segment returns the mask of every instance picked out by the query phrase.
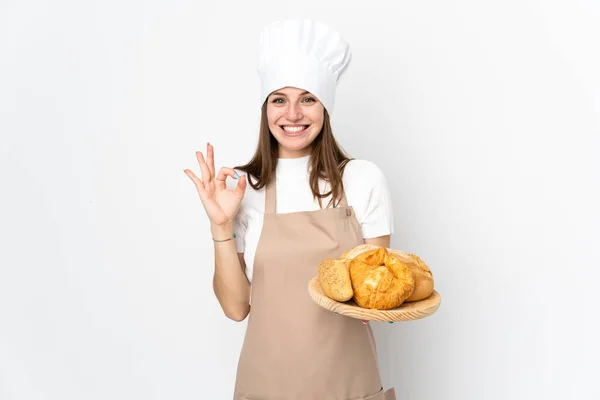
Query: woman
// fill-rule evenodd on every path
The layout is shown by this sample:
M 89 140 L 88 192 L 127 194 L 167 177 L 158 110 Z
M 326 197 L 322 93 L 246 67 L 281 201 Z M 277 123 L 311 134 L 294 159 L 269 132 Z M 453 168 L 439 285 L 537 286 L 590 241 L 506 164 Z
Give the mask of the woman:
M 389 247 L 393 227 L 391 203 L 385 178 L 375 164 L 364 160 L 349 159 L 338 145 L 332 133 L 329 116 L 333 109 L 336 86 L 351 60 L 350 47 L 334 30 L 317 21 L 280 21 L 267 26 L 261 36 L 260 76 L 263 106 L 258 148 L 250 163 L 234 168 L 224 167 L 215 175 L 213 146 L 207 145 L 207 157 L 197 151 L 202 174 L 201 180 L 188 170 L 184 171 L 194 182 L 211 223 L 215 254 L 214 291 L 225 314 L 237 322 L 249 317 L 245 340 L 239 360 L 234 399 L 342 399 L 395 399 L 393 388 L 384 393 L 380 376 L 374 339 L 370 325 L 355 319 L 338 316 L 316 305 L 308 295 L 308 281 L 316 275 L 319 262 L 328 257 L 337 258 L 345 251 L 363 243 Z M 226 178 L 239 179 L 235 188 L 227 189 Z

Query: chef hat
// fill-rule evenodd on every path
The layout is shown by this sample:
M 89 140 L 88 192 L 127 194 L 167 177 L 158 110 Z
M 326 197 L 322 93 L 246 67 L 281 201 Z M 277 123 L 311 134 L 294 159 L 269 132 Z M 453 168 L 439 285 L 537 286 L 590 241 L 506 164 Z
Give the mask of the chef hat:
M 263 28 L 260 39 L 260 53 L 258 70 L 261 80 L 261 105 L 269 94 L 278 89 L 289 86 L 307 90 L 318 98 L 331 115 L 334 105 L 336 86 L 349 65 L 351 60 L 351 50 L 349 44 L 332 28 L 322 23 L 311 20 L 282 20 L 270 24 Z

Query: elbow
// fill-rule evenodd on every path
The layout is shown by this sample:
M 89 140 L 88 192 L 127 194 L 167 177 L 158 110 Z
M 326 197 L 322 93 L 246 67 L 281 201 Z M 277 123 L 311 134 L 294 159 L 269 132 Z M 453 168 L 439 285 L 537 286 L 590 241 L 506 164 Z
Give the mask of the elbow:
M 231 320 L 232 320 L 236 322 L 242 322 L 245 318 L 246 317 L 241 314 L 237 315 L 227 315 L 227 317 Z
M 238 298 L 231 298 L 231 296 L 226 296 L 219 290 L 219 286 L 213 280 L 213 289 L 223 312 L 227 318 L 237 322 L 243 321 L 248 315 L 250 311 L 249 294 L 241 297 L 235 296 Z
M 243 321 L 248 315 L 249 313 L 249 306 L 243 309 L 231 310 L 225 312 L 226 317 L 234 321 L 239 322 Z

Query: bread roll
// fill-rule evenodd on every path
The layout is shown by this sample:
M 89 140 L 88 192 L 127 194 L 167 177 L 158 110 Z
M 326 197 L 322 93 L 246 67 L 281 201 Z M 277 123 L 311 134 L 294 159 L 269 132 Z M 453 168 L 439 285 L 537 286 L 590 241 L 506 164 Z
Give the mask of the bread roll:
M 421 259 L 420 257 L 414 254 L 409 254 L 410 257 L 417 261 L 418 268 L 411 268 L 412 271 L 415 278 L 415 290 L 413 293 L 406 301 L 416 301 L 424 299 L 428 297 L 433 293 L 434 287 L 434 283 L 432 271 L 429 268 Z
M 360 254 L 365 252 L 366 251 L 374 249 L 378 247 L 378 246 L 373 245 L 369 244 L 363 244 L 355 247 L 343 253 L 339 258 L 341 260 L 347 260 L 349 261 L 353 259 Z
M 434 287 L 434 282 L 432 272 L 427 265 L 423 262 L 421 258 L 414 254 L 409 254 L 397 250 L 389 249 L 390 253 L 394 254 L 408 266 L 412 273 L 415 281 L 415 288 L 413 292 L 405 301 L 407 302 L 418 301 L 427 298 L 433 293 Z
M 351 283 L 348 266 L 348 265 L 345 261 L 328 258 L 320 263 L 318 271 L 318 280 L 326 296 L 337 301 L 344 302 L 350 300 L 353 296 L 353 289 Z
M 414 289 L 414 280 L 413 275 L 408 266 L 396 256 L 388 253 L 387 249 L 383 247 L 378 247 L 362 253 L 350 260 L 350 276 L 355 302 L 360 306 L 366 308 L 384 310 L 395 308 L 401 305 L 412 293 Z

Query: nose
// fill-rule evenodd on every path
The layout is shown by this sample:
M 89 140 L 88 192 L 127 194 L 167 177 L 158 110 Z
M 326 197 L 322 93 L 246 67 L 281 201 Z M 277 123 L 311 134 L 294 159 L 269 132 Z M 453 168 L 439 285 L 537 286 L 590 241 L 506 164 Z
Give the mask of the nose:
M 303 117 L 302 111 L 300 105 L 299 105 L 294 102 L 289 102 L 288 105 L 286 114 L 286 118 L 291 121 L 297 121 L 302 119 Z

